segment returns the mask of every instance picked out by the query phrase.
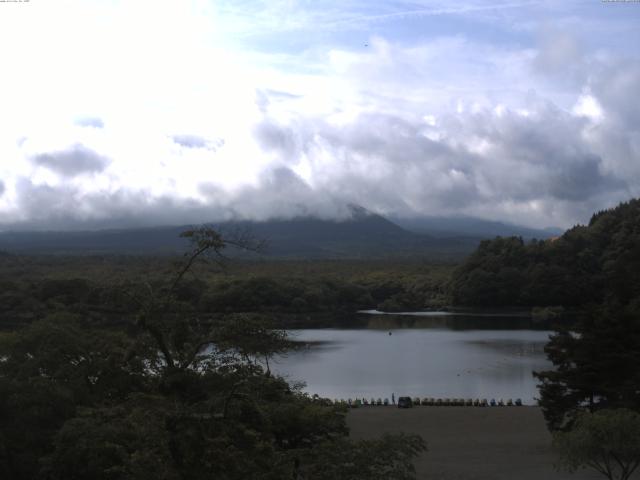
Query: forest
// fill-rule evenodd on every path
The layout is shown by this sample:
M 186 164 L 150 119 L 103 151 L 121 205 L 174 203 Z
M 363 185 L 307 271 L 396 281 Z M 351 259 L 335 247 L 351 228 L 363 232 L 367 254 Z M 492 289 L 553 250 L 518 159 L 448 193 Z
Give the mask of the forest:
M 451 301 L 457 304 L 495 307 L 508 305 L 554 307 L 556 312 L 571 312 L 571 322 L 561 316 L 556 323 L 556 332 L 544 349 L 555 369 L 534 373 L 539 381 L 540 403 L 550 430 L 570 430 L 583 412 L 610 409 L 640 410 L 640 199 L 634 199 L 607 210 L 595 213 L 587 225 L 574 227 L 556 239 L 526 243 L 515 237 L 483 241 L 472 255 L 452 272 L 450 287 Z
M 0 351 L 0 477 L 12 479 L 270 479 L 295 478 L 322 479 L 414 479 L 413 457 L 427 448 L 421 438 L 414 435 L 385 435 L 376 440 L 350 441 L 345 422 L 346 407 L 304 394 L 301 385 L 290 384 L 270 373 L 268 358 L 295 347 L 271 316 L 255 311 L 277 312 L 281 306 L 293 299 L 279 296 L 281 291 L 295 298 L 317 287 L 319 300 L 336 297 L 330 307 L 344 302 L 356 306 L 370 301 L 367 290 L 344 282 L 292 285 L 274 280 L 225 278 L 225 287 L 199 279 L 196 275 L 221 264 L 223 248 L 233 241 L 208 228 L 183 233 L 193 246 L 179 262 L 147 259 L 131 264 L 130 259 L 84 259 L 3 257 L 3 307 Z M 200 305 L 202 297 L 207 308 L 220 308 L 220 315 L 207 315 Z M 250 298 L 250 291 L 256 299 L 241 309 L 241 300 Z M 212 297 L 208 289 L 224 291 L 224 296 Z M 258 296 L 260 288 L 273 288 L 265 294 Z
M 543 241 L 533 240 L 527 244 L 519 237 L 498 238 L 482 241 L 476 251 L 453 272 L 451 283 L 451 300 L 454 304 L 480 306 L 552 306 L 579 307 L 589 304 L 618 303 L 634 310 L 640 306 L 640 200 L 634 199 L 615 208 L 594 214 L 586 226 L 579 225 L 572 228 L 559 237 Z
M 486 240 L 460 265 L 412 260 L 226 261 L 223 250 L 235 241 L 205 227 L 183 233 L 192 245 L 183 257 L 0 255 L 0 477 L 15 479 L 162 479 L 203 478 L 414 479 L 412 459 L 427 448 L 420 437 L 409 435 L 383 436 L 374 441 L 349 440 L 344 407 L 304 393 L 302 385 L 289 384 L 269 371 L 269 357 L 296 347 L 286 336 L 286 327 L 348 326 L 357 310 L 376 308 L 387 311 L 434 309 L 449 306 L 551 308 L 575 312 L 570 321 L 558 316 L 555 333 L 545 350 L 555 369 L 535 373 L 540 383 L 540 404 L 550 430 L 569 433 L 583 412 L 624 408 L 640 411 L 640 200 L 634 200 L 594 215 L 587 226 L 576 226 L 554 240 L 525 242 L 517 237 Z
M 264 261 L 260 262 L 236 260 L 214 265 L 196 263 L 176 288 L 175 296 L 200 314 L 212 316 L 234 313 L 267 313 L 280 327 L 337 325 L 352 321 L 356 310 L 376 308 L 387 311 L 416 310 L 441 307 L 448 304 L 447 282 L 454 265 L 373 259 L 372 260 Z M 137 306 L 132 300 L 114 293 L 120 288 L 143 288 L 147 285 L 161 284 L 180 264 L 180 257 L 108 256 L 30 256 L 6 254 L 0 257 L 0 330 L 19 326 L 43 315 L 58 310 L 75 312 L 99 322 L 113 324 L 122 322 L 135 313 Z

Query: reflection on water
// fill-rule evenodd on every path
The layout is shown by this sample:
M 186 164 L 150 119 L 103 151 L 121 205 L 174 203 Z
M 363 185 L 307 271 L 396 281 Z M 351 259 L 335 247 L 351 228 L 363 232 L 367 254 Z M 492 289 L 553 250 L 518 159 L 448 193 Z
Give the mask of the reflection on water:
M 299 341 L 314 342 L 307 348 L 277 359 L 274 370 L 292 380 L 304 380 L 307 384 L 307 391 L 331 398 L 386 397 L 406 395 L 424 397 L 505 398 L 521 398 L 526 404 L 533 404 L 538 394 L 532 371 L 550 368 L 543 349 L 550 332 L 542 330 L 519 329 L 512 323 L 508 324 L 510 329 L 502 328 L 503 317 L 496 319 L 491 329 L 490 319 L 475 320 L 469 325 L 452 316 L 417 318 L 408 326 L 404 321 L 394 322 L 389 316 L 375 316 L 369 323 L 370 328 L 341 330 L 333 329 L 295 330 L 290 333 Z

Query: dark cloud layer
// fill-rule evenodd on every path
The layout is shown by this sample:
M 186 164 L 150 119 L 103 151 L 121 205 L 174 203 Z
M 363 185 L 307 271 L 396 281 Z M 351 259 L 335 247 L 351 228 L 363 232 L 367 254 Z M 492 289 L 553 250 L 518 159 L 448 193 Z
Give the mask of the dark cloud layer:
M 110 162 L 107 158 L 88 148 L 81 144 L 77 144 L 65 150 L 44 153 L 33 156 L 31 160 L 36 165 L 47 168 L 65 177 L 72 177 L 87 173 L 97 173 L 102 171 L 107 167 Z
M 17 197 L 20 210 L 26 220 L 10 224 L 10 228 L 42 230 L 52 229 L 59 230 L 73 230 L 111 228 L 124 228 L 140 226 L 169 225 L 199 223 L 213 219 L 230 218 L 230 214 L 221 208 L 216 208 L 191 200 L 177 199 L 169 195 L 157 197 L 143 191 L 134 191 L 122 188 L 112 192 L 102 192 L 84 193 L 72 185 L 63 185 L 53 186 L 36 184 L 26 177 L 22 177 L 16 183 Z
M 37 184 L 27 177 L 20 177 L 16 183 L 17 202 L 23 221 L 0 224 L 5 228 L 46 230 L 50 229 L 73 230 L 185 224 L 241 219 L 263 220 L 270 218 L 288 218 L 311 215 L 323 218 L 344 218 L 349 215 L 349 208 L 341 197 L 332 197 L 327 191 L 323 194 L 313 189 L 293 171 L 285 167 L 268 168 L 262 175 L 259 184 L 242 188 L 232 194 L 213 183 L 201 183 L 200 193 L 207 198 L 204 202 L 186 198 L 178 198 L 170 194 L 158 196 L 145 191 L 122 188 L 115 191 L 85 192 L 74 184 L 48 185 Z
M 281 125 L 267 121 L 265 121 L 256 126 L 254 130 L 254 134 L 262 149 L 267 152 L 274 152 L 278 153 L 281 161 L 297 161 L 297 157 L 305 148 L 307 139 L 302 138 L 307 132 L 303 129 L 298 128 L 296 131 L 291 127 Z
M 231 193 L 210 182 L 204 182 L 199 186 L 200 193 L 206 197 L 208 204 L 217 206 L 216 214 L 223 214 L 222 219 L 234 218 L 256 220 L 263 220 L 271 218 L 290 218 L 304 216 L 314 216 L 322 218 L 345 218 L 349 213 L 344 195 L 335 195 L 327 191 L 313 188 L 303 179 L 288 167 L 280 166 L 273 166 L 264 170 L 260 176 L 258 184 L 245 186 Z
M 626 188 L 626 183 L 620 179 L 618 179 L 613 176 L 602 173 L 601 166 L 602 162 L 600 158 L 592 155 L 588 155 L 578 159 L 570 164 L 559 165 L 549 184 L 548 192 L 552 197 L 564 200 L 574 201 L 578 202 L 587 200 L 601 193 L 605 193 Z
M 331 163 L 313 162 L 313 186 L 316 192 L 344 198 L 377 210 L 398 215 L 470 213 L 491 217 L 499 216 L 501 205 L 537 205 L 541 216 L 557 214 L 564 223 L 567 217 L 584 217 L 583 210 L 607 197 L 613 202 L 628 197 L 633 189 L 629 182 L 639 182 L 608 166 L 601 155 L 584 137 L 585 130 L 598 128 L 585 119 L 559 109 L 552 104 L 540 101 L 528 115 L 506 110 L 499 114 L 491 110 L 482 110 L 472 114 L 451 114 L 440 117 L 436 128 L 421 120 L 380 113 L 362 114 L 347 125 L 334 126 L 321 118 L 284 125 L 267 118 L 255 131 L 256 137 L 264 149 L 275 152 L 285 163 L 296 164 L 320 151 Z

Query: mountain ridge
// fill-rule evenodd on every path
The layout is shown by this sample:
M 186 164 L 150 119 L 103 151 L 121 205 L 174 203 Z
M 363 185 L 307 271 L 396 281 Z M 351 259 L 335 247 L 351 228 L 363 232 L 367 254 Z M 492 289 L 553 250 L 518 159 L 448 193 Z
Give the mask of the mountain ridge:
M 499 236 L 519 236 L 525 239 L 545 239 L 561 235 L 565 230 L 556 227 L 534 228 L 504 222 L 464 216 L 427 216 L 405 217 L 390 216 L 390 220 L 407 230 L 417 233 L 427 233 L 434 237 L 445 237 L 462 235 L 475 237 L 488 238 Z
M 381 215 L 374 213 L 359 205 L 347 205 L 352 216 L 342 219 L 322 219 L 310 216 L 261 221 L 239 220 L 206 223 L 214 228 L 228 234 L 239 231 L 247 232 L 269 244 L 264 257 L 281 258 L 347 258 L 404 257 L 411 256 L 450 259 L 458 259 L 470 253 L 484 237 L 471 235 L 465 230 L 445 232 L 435 229 L 434 233 L 411 230 Z M 174 254 L 184 252 L 189 242 L 179 235 L 193 225 L 66 231 L 18 231 L 0 232 L 0 249 L 12 253 L 59 254 Z M 240 255 L 236 250 L 232 255 Z

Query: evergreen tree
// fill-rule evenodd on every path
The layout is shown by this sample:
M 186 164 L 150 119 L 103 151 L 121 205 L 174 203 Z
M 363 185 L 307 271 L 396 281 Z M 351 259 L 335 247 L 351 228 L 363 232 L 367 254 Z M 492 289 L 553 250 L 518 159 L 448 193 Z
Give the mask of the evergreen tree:
M 541 382 L 539 386 L 541 397 L 539 401 L 549 428 L 553 430 L 570 428 L 577 415 L 584 410 L 593 411 L 604 408 L 628 408 L 640 411 L 640 318 L 634 313 L 608 308 L 597 309 L 573 329 L 562 328 L 553 335 L 545 350 L 555 369 L 534 374 Z

